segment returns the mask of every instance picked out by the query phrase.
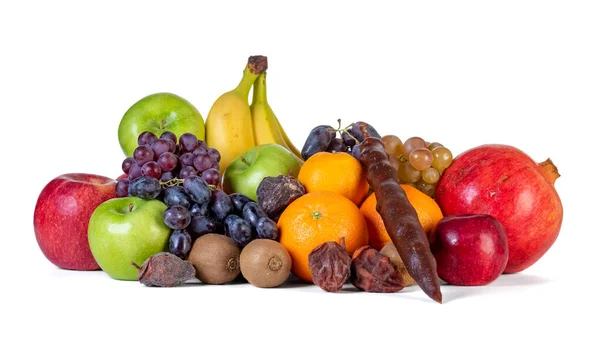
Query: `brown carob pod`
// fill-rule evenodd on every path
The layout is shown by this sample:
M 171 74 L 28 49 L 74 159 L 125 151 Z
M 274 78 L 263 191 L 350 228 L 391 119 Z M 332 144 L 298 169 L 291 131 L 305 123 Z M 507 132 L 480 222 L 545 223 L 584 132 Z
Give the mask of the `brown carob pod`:
M 376 208 L 383 220 L 386 229 L 409 273 L 425 293 L 435 301 L 442 303 L 442 297 L 435 259 L 431 253 L 427 236 L 419 222 L 417 214 L 414 208 L 410 203 L 404 191 L 399 184 L 396 171 L 388 160 L 388 156 L 381 140 L 370 136 L 365 127 L 361 128 L 366 139 L 360 144 L 360 160 L 367 170 L 367 179 L 377 198 L 377 204 Z

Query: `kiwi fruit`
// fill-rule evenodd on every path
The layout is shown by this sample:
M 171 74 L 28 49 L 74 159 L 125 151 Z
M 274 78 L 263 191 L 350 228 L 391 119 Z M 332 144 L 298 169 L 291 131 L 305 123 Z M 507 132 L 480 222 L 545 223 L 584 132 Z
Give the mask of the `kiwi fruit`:
M 390 261 L 402 275 L 402 278 L 406 286 L 411 286 L 416 284 L 416 281 L 411 277 L 400 256 L 396 248 L 392 242 L 388 242 L 380 251 L 380 253 L 385 256 L 389 257 Z
M 230 282 L 236 278 L 240 273 L 239 258 L 240 260 L 240 248 L 228 237 L 218 234 L 208 233 L 196 239 L 190 251 L 188 258 L 196 270 L 196 277 L 202 282 L 208 284 L 224 284 Z
M 285 247 L 276 241 L 268 239 L 255 239 L 243 248 L 240 258 L 240 265 L 241 273 L 248 282 L 257 287 L 266 288 L 276 287 L 284 283 L 290 275 L 292 261 L 289 253 Z

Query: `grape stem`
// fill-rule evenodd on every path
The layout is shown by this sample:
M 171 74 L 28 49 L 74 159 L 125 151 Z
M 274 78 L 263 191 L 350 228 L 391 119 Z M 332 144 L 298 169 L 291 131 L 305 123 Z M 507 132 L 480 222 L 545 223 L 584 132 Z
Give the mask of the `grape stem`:
M 160 183 L 163 188 L 166 187 L 180 186 L 181 185 L 184 183 L 184 179 L 176 178 L 172 178 L 172 179 L 165 181 L 160 181 Z M 217 190 L 217 186 L 215 185 L 210 185 L 209 183 L 209 189 L 210 187 L 211 191 Z
M 352 123 L 344 128 L 342 128 L 341 119 L 337 119 L 338 125 L 338 129 L 334 131 L 339 132 L 340 136 L 344 133 L 350 137 L 352 139 L 358 144 L 362 143 L 361 142 L 353 136 L 346 130 L 354 125 L 356 123 Z

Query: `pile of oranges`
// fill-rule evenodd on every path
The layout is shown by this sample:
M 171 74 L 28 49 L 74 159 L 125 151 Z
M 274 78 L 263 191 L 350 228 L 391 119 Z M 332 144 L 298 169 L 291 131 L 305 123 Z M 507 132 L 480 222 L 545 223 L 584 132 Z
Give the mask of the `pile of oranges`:
M 304 185 L 307 193 L 289 205 L 279 219 L 280 241 L 289 252 L 292 258 L 292 272 L 299 278 L 308 282 L 313 282 L 308 263 L 308 256 L 312 250 L 322 243 L 332 241 L 340 243 L 343 237 L 346 250 L 351 254 L 358 248 L 367 245 L 379 250 L 391 240 L 386 230 L 382 219 L 376 209 L 376 195 L 370 191 L 364 168 L 355 158 L 346 153 L 319 152 L 308 159 L 301 168 L 297 179 Z M 401 185 L 417 214 L 423 228 L 428 235 L 435 225 L 443 216 L 439 207 L 433 199 L 410 185 Z

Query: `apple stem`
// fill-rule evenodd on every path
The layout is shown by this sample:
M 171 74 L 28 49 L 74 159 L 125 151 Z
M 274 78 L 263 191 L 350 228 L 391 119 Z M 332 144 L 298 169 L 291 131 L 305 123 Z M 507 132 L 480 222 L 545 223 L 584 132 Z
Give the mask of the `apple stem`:
M 242 157 L 241 155 L 241 161 L 248 166 L 250 166 L 250 164 L 243 155 Z
M 138 264 L 133 261 L 131 261 L 130 264 L 135 267 L 135 268 L 139 270 L 140 269 L 142 268 L 138 265 Z
M 130 203 L 128 208 L 130 213 L 131 211 L 132 213 L 134 206 L 132 203 Z

